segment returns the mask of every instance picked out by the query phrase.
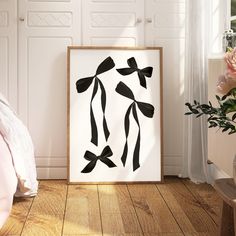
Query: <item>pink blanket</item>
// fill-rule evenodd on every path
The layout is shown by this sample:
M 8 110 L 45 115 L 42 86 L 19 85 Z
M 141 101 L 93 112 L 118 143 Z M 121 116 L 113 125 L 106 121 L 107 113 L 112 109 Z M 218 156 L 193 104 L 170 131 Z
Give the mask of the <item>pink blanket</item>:
M 1 181 L 0 188 L 0 228 L 4 223 L 8 216 L 11 210 L 12 205 L 13 197 L 16 191 L 17 185 L 17 179 L 12 160 L 11 154 L 7 145 L 2 136 L 1 134 L 0 137 L 0 156 L 1 160 L 0 167 L 0 183 Z
M 38 187 L 38 183 L 36 179 L 36 170 L 33 145 L 31 138 L 27 129 L 20 120 L 11 108 L 5 99 L 4 99 L 0 93 L 0 229 L 9 215 L 12 205 L 13 196 L 32 196 L 36 195 Z

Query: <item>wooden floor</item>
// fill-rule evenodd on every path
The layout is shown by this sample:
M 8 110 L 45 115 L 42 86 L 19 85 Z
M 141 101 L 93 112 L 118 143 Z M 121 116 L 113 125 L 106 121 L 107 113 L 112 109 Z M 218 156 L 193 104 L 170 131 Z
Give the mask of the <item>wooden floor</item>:
M 15 200 L 11 216 L 0 232 L 0 235 L 23 236 L 71 236 L 88 235 L 93 236 L 104 235 L 121 235 L 134 236 L 138 235 L 153 236 L 180 236 L 184 235 L 191 236 L 215 236 L 219 220 L 219 216 L 221 201 L 212 187 L 206 184 L 195 185 L 188 180 L 183 180 L 175 178 L 165 178 L 165 184 L 133 185 L 67 185 L 65 181 L 40 181 L 39 192 L 35 198 L 21 199 Z

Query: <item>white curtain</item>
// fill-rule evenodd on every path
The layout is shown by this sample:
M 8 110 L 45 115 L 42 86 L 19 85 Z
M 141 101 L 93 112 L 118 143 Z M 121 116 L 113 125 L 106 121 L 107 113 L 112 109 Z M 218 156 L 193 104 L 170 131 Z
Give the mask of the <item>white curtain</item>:
M 207 73 L 208 57 L 212 50 L 213 46 L 212 29 L 213 19 L 214 9 L 216 1 L 219 1 L 219 11 L 225 10 L 220 8 L 222 2 L 226 6 L 226 0 L 186 0 L 186 62 L 185 85 L 185 101 L 192 103 L 195 99 L 201 103 L 207 103 L 207 87 L 208 75 Z M 197 119 L 193 116 L 185 116 L 184 145 L 184 158 L 182 176 L 184 177 L 188 177 L 195 182 L 212 182 L 209 169 L 211 167 L 207 163 L 207 129 L 208 129 L 206 117 L 202 117 Z M 219 33 L 221 38 L 223 31 Z M 221 40 L 219 37 L 217 41 Z

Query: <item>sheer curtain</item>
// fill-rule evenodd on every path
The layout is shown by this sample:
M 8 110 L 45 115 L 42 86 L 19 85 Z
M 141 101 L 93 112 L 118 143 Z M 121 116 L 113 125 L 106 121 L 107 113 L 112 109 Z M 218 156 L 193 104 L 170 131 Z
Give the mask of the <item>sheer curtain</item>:
M 226 5 L 226 0 L 186 0 L 186 62 L 185 85 L 185 101 L 192 103 L 195 99 L 201 103 L 207 103 L 207 89 L 208 73 L 207 75 L 208 56 L 212 52 L 213 44 L 212 46 L 213 39 L 212 35 L 213 29 L 213 18 L 214 11 L 224 11 L 228 8 L 222 9 L 222 4 Z M 207 163 L 207 124 L 206 117 L 202 117 L 197 119 L 193 116 L 185 116 L 184 145 L 184 158 L 182 176 L 184 177 L 188 177 L 195 182 L 211 182 L 212 180 L 210 175 L 209 166 Z M 217 30 L 220 34 L 218 34 L 218 41 L 221 40 L 222 30 L 224 26 Z M 213 5 L 217 2 L 219 2 L 218 8 Z M 222 18 L 227 14 L 221 14 Z M 223 19 L 216 19 L 220 22 Z

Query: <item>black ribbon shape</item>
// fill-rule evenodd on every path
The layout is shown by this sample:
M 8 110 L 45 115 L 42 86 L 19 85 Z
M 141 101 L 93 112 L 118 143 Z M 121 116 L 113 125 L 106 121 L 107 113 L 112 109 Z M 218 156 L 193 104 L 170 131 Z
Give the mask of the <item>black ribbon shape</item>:
M 124 75 L 129 75 L 136 71 L 138 74 L 139 80 L 142 87 L 146 88 L 146 81 L 145 77 L 149 77 L 149 79 L 152 75 L 153 69 L 153 67 L 146 67 L 142 69 L 139 69 L 137 65 L 137 63 L 134 57 L 132 57 L 128 59 L 127 62 L 129 66 L 128 68 L 124 68 L 118 69 L 117 70 L 121 75 L 126 76 Z
M 106 103 L 106 92 L 104 87 L 101 81 L 97 76 L 110 70 L 116 65 L 111 57 L 107 57 L 104 61 L 102 61 L 98 67 L 94 76 L 84 78 L 77 80 L 76 84 L 76 88 L 78 93 L 81 93 L 87 90 L 94 80 L 95 80 L 91 99 L 90 104 L 90 113 L 91 133 L 91 142 L 97 146 L 98 144 L 98 134 L 97 127 L 93 111 L 92 104 L 94 98 L 98 90 L 98 85 L 100 86 L 101 92 L 101 103 L 103 114 L 103 129 L 106 140 L 107 141 L 110 134 L 107 124 L 105 115 Z
M 108 157 L 112 156 L 114 154 L 109 146 L 106 146 L 103 150 L 100 156 L 96 156 L 96 155 L 89 151 L 86 151 L 84 156 L 86 160 L 90 161 L 81 172 L 82 173 L 88 173 L 92 171 L 95 167 L 98 160 L 99 160 L 108 166 L 109 168 L 116 167 L 116 166 Z
M 128 139 L 130 123 L 129 118 L 132 109 L 132 111 L 133 117 L 137 124 L 139 129 L 135 147 L 133 155 L 133 171 L 134 171 L 140 167 L 139 159 L 140 143 L 141 138 L 140 131 L 140 126 L 138 118 L 136 104 L 142 113 L 142 114 L 147 117 L 152 118 L 154 114 L 154 107 L 150 104 L 136 101 L 133 93 L 129 87 L 122 82 L 119 82 L 119 83 L 116 88 L 116 92 L 123 96 L 124 96 L 134 101 L 131 104 L 128 108 L 125 116 L 124 123 L 125 130 L 126 140 L 121 159 L 123 166 L 125 166 L 127 157 L 128 149 Z

